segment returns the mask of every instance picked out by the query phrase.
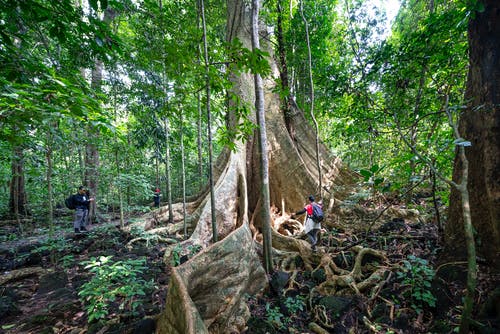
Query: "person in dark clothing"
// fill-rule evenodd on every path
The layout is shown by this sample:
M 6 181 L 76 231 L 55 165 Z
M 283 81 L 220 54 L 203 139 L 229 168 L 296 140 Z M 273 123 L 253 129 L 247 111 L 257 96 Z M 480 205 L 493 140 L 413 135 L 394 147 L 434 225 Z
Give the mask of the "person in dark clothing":
M 75 214 L 74 227 L 75 233 L 85 232 L 87 231 L 86 227 L 87 215 L 88 215 L 90 202 L 94 200 L 93 198 L 89 198 L 87 194 L 86 190 L 84 186 L 79 186 L 78 193 L 74 196 L 75 208 L 76 206 Z
M 160 204 L 160 200 L 161 196 L 160 190 L 161 189 L 157 188 L 156 189 L 153 196 L 154 202 L 154 207 L 159 208 Z
M 316 222 L 312 219 L 313 211 L 313 205 L 321 205 L 314 202 L 314 196 L 310 195 L 308 198 L 309 202 L 303 209 L 298 211 L 290 217 L 294 220 L 296 215 L 300 215 L 304 213 L 307 213 L 306 221 L 304 226 L 306 235 L 307 235 L 311 244 L 312 251 L 316 251 L 316 245 L 319 239 L 318 235 L 321 229 L 321 222 Z

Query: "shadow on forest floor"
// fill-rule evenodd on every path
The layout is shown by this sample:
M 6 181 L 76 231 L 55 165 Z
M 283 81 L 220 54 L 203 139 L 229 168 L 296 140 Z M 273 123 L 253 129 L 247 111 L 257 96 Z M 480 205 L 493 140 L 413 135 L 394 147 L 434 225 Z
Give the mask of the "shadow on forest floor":
M 147 319 L 159 314 L 164 306 L 168 285 L 170 268 L 163 263 L 164 247 L 153 240 L 133 243 L 129 248 L 126 244 L 142 232 L 138 231 L 131 233 L 121 231 L 115 223 L 92 225 L 88 233 L 74 234 L 68 229 L 59 230 L 51 240 L 43 230 L 34 231 L 30 238 L 11 240 L 16 231 L 4 226 L 0 234 L 0 271 L 0 333 L 151 333 L 154 322 Z M 332 243 L 333 237 L 344 240 L 343 245 L 357 244 L 386 252 L 392 268 L 377 287 L 366 294 L 321 295 L 315 290 L 325 279 L 325 270 L 306 271 L 298 257 L 295 274 L 278 270 L 271 276 L 269 289 L 258 296 L 249 296 L 248 303 L 251 313 L 246 334 L 285 333 L 451 333 L 458 327 L 467 265 L 461 262 L 436 263 L 440 250 L 436 225 L 430 223 L 418 222 L 409 223 L 403 219 L 394 219 L 381 224 L 371 233 L 360 237 L 339 228 L 331 228 L 323 235 L 317 255 L 328 253 L 337 266 L 347 269 L 352 268 L 354 258 L 345 247 Z M 481 266 L 474 313 L 473 333 L 498 333 L 500 305 L 499 278 Z M 376 258 L 365 257 L 364 266 L 380 266 Z M 94 280 L 97 272 L 106 279 L 99 281 Z M 119 284 L 126 285 L 125 289 L 120 290 Z M 90 313 L 99 320 L 89 318 Z

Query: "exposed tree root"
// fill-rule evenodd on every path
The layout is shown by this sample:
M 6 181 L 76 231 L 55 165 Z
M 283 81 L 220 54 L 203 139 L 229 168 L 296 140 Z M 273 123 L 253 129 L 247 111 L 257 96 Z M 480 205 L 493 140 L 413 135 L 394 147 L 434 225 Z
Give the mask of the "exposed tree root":
M 225 333 L 241 332 L 245 326 L 249 313 L 246 303 L 246 294 L 254 294 L 261 290 L 267 283 L 266 276 L 254 247 L 254 243 L 248 225 L 246 223 L 223 240 L 205 249 L 183 265 L 172 269 L 172 275 L 167 296 L 167 309 L 160 315 L 157 333 L 182 334 Z
M 320 334 L 328 334 L 331 333 L 327 330 L 326 330 L 316 323 L 315 322 L 311 322 L 308 327 L 309 327 L 309 329 L 315 333 Z
M 332 321 L 328 315 L 327 312 L 326 307 L 323 305 L 315 305 L 313 309 L 313 312 L 315 320 L 321 323 L 322 326 L 327 328 L 332 330 L 334 325 L 333 325 Z M 310 325 L 316 323 L 312 323 L 308 326 L 312 326 Z M 317 324 L 315 325 L 319 327 Z M 322 330 L 324 329 L 320 327 Z
M 170 238 L 165 238 L 158 235 L 151 234 L 150 237 L 141 237 L 135 238 L 131 240 L 127 243 L 127 247 L 131 247 L 134 243 L 141 241 L 149 242 L 152 240 L 163 243 L 170 244 L 174 244 L 178 242 L 178 240 Z

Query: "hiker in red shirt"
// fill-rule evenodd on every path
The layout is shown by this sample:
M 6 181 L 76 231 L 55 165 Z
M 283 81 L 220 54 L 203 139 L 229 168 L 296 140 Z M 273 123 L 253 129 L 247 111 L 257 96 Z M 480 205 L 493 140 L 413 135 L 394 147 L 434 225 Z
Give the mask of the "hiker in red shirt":
M 316 245 L 318 241 L 318 235 L 321 229 L 321 221 L 313 221 L 313 216 L 314 206 L 318 206 L 321 210 L 320 204 L 314 202 L 314 196 L 310 195 L 308 198 L 310 203 L 305 206 L 302 210 L 298 211 L 294 214 L 292 214 L 291 218 L 294 219 L 296 215 L 300 215 L 304 213 L 308 213 L 307 214 L 306 220 L 304 228 L 307 235 L 311 244 L 312 251 L 316 251 Z

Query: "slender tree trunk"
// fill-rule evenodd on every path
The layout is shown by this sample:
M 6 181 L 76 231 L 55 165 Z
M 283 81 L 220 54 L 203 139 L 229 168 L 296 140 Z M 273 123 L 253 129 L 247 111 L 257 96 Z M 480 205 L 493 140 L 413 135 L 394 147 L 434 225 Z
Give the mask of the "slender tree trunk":
M 466 156 L 464 146 L 459 146 L 459 153 L 462 165 L 462 178 L 460 183 L 456 188 L 460 193 L 462 208 L 464 231 L 466 241 L 467 255 L 467 260 L 468 264 L 467 269 L 467 289 L 464 298 L 459 334 L 465 334 L 469 333 L 469 328 L 474 302 L 475 289 L 477 284 L 477 274 L 476 251 L 474 236 L 474 229 L 472 224 L 469 192 L 467 186 L 469 171 L 469 164 Z
M 269 176 L 267 140 L 265 116 L 263 83 L 260 74 L 254 73 L 255 99 L 255 105 L 258 128 L 258 138 L 260 162 L 261 194 L 260 198 L 262 204 L 261 217 L 262 221 L 264 256 L 264 267 L 267 273 L 273 272 L 271 226 L 270 207 Z M 259 20 L 260 0 L 252 0 L 252 45 L 253 51 L 260 49 L 259 32 Z
M 23 149 L 19 146 L 15 146 L 13 150 L 13 154 L 11 166 L 10 198 L 9 201 L 9 211 L 13 217 L 19 221 L 21 215 L 27 216 L 29 213 L 27 206 L 27 197 L 25 189 L 24 166 L 24 154 Z
M 210 194 L 211 208 L 212 230 L 212 234 L 213 242 L 218 242 L 218 237 L 216 215 L 215 190 L 214 189 L 213 164 L 213 157 L 211 125 L 211 116 L 210 93 L 211 89 L 210 82 L 209 66 L 208 47 L 206 27 L 204 0 L 200 0 L 201 11 L 203 32 L 204 59 L 205 65 L 206 94 L 207 123 L 208 141 L 209 165 L 209 180 Z
M 198 172 L 198 190 L 202 189 L 204 184 L 203 167 L 203 152 L 202 139 L 203 135 L 202 124 L 203 117 L 202 104 L 201 92 L 199 90 L 197 93 L 197 107 L 198 111 L 197 128 L 197 134 Z M 200 0 L 197 0 L 198 11 L 197 20 L 197 24 L 198 30 L 201 30 L 201 7 Z M 197 52 L 197 61 L 201 66 L 201 58 L 202 52 L 201 45 L 202 44 L 198 43 Z
M 438 200 L 436 196 L 437 189 L 437 183 L 436 176 L 433 170 L 431 168 L 429 171 L 430 177 L 430 179 L 432 183 L 432 192 L 433 204 L 436 217 L 436 223 L 438 227 L 438 235 L 441 241 L 444 231 L 440 213 L 439 208 Z
M 124 212 L 123 208 L 124 204 L 123 192 L 121 188 L 122 185 L 120 184 L 118 185 L 119 201 L 120 220 L 120 227 L 123 231 L 125 225 L 124 220 Z
M 51 238 L 54 234 L 54 228 L 53 199 L 52 176 L 53 170 L 52 161 L 53 153 L 52 149 L 53 141 L 51 132 L 51 129 L 48 129 L 47 137 L 46 150 L 46 157 L 47 165 L 46 178 L 48 197 L 48 208 L 49 212 L 48 216 L 49 226 L 49 235 Z
M 308 73 L 310 88 L 310 95 L 309 93 L 310 101 L 310 115 L 312 120 L 314 124 L 316 141 L 315 150 L 316 148 L 316 165 L 318 173 L 318 194 L 322 200 L 322 193 L 323 189 L 322 184 L 322 175 L 320 158 L 319 151 L 319 129 L 317 121 L 315 117 L 314 110 L 314 103 L 315 99 L 314 92 L 314 86 L 312 66 L 312 58 L 310 42 L 309 35 L 309 26 L 307 21 L 304 15 L 303 8 L 303 0 L 300 0 L 300 12 L 304 23 L 306 35 L 306 41 L 308 53 Z
M 99 130 L 89 125 L 87 132 L 87 138 L 89 139 L 86 146 L 85 167 L 85 182 L 90 191 L 91 196 L 94 197 L 94 201 L 90 202 L 90 206 L 88 216 L 88 221 L 91 223 L 96 220 L 96 212 L 98 199 L 99 195 L 98 191 L 99 185 L 99 175 L 100 161 L 98 145 L 100 138 Z M 92 72 L 91 86 L 94 92 L 99 93 L 102 89 L 102 80 L 104 64 L 101 60 L 96 59 Z M 116 15 L 116 12 L 110 7 L 104 9 L 104 15 L 102 20 L 104 24 L 109 25 Z
M 166 190 L 168 206 L 168 210 L 169 214 L 168 223 L 171 224 L 173 223 L 173 219 L 172 196 L 172 192 L 170 159 L 170 134 L 169 121 L 167 116 L 165 120 L 164 128 L 166 136 L 165 143 L 166 146 L 165 151 L 165 163 L 166 185 L 167 189 Z
M 99 163 L 99 152 L 97 144 L 100 139 L 99 131 L 89 124 L 87 128 L 87 142 L 85 152 L 85 156 L 84 183 L 90 191 L 91 196 L 95 198 L 90 204 L 87 220 L 91 223 L 95 221 L 96 208 L 96 204 L 98 196 Z M 97 93 L 101 91 L 102 74 L 103 64 L 101 60 L 96 60 L 92 71 L 91 88 Z
M 420 112 L 422 99 L 426 80 L 427 70 L 426 64 L 421 69 L 419 84 L 417 94 L 415 98 L 415 104 L 413 110 L 413 114 L 414 122 L 411 126 L 410 131 L 410 141 L 412 146 L 415 147 L 417 146 L 418 129 L 418 116 Z M 414 177 L 416 173 L 416 162 L 413 158 L 410 161 L 410 172 L 409 179 L 410 189 L 412 189 L 412 185 L 415 184 Z M 407 195 L 409 200 L 413 197 L 412 192 L 413 191 L 409 191 Z
M 182 202 L 183 222 L 184 236 L 187 237 L 187 223 L 186 218 L 187 214 L 186 209 L 186 177 L 185 164 L 184 141 L 184 132 L 183 121 L 184 123 L 183 115 L 183 111 L 181 106 L 179 106 L 180 118 L 180 137 L 181 155 L 181 159 L 182 181 Z
M 160 152 L 158 145 L 156 145 L 155 151 L 156 149 L 155 156 L 155 186 L 157 189 L 160 185 L 160 173 L 159 154 L 159 150 Z
M 282 106 L 284 114 L 285 119 L 285 123 L 290 134 L 294 133 L 292 128 L 290 128 L 291 108 L 289 98 L 290 89 L 289 85 L 288 70 L 286 60 L 285 44 L 284 40 L 283 31 L 283 10 L 282 6 L 283 0 L 276 0 L 277 18 L 277 24 L 276 35 L 278 47 L 278 56 L 279 62 L 278 62 L 280 77 L 281 90 Z
M 204 182 L 203 183 L 204 178 L 203 173 L 203 159 L 202 136 L 202 119 L 203 117 L 201 103 L 201 95 L 198 91 L 197 96 L 198 117 L 197 124 L 197 142 L 198 164 L 198 190 L 201 190 L 203 186 Z

